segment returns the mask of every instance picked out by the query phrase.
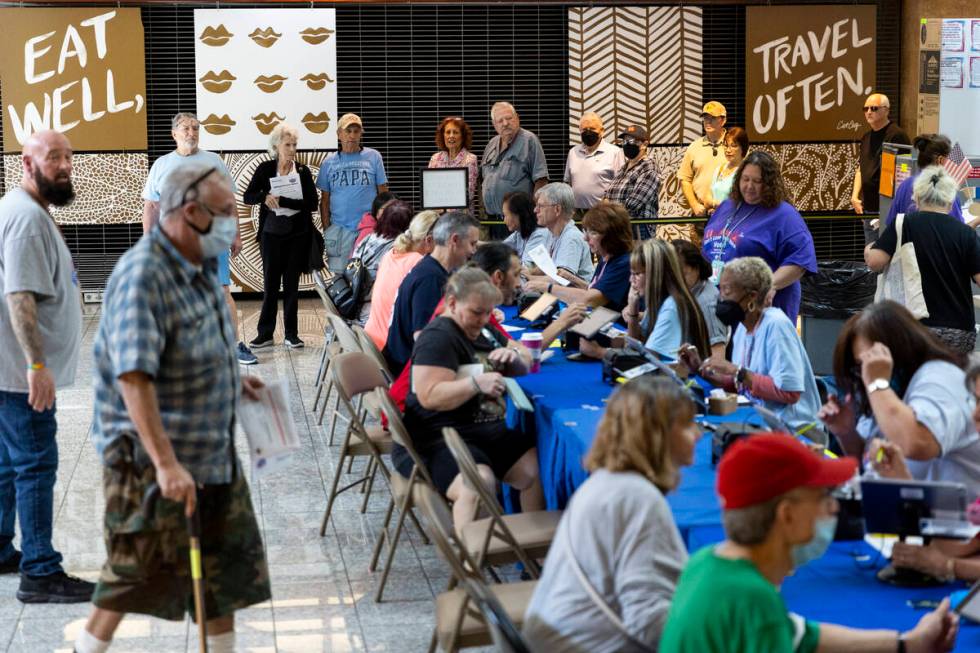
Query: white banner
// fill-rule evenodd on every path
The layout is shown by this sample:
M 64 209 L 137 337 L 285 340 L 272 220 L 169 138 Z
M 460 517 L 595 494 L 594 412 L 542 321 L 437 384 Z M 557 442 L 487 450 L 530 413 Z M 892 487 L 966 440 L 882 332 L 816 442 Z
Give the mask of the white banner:
M 265 150 L 270 132 L 279 122 L 287 122 L 298 129 L 300 150 L 337 148 L 336 127 L 337 99 L 335 9 L 197 9 L 195 13 L 195 57 L 197 113 L 201 121 L 200 146 L 210 150 Z

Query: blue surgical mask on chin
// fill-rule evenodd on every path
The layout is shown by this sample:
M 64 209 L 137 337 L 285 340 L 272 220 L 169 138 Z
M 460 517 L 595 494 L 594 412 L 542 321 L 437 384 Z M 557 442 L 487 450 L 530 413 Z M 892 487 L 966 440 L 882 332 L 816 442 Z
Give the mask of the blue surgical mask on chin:
M 237 232 L 236 217 L 217 216 L 212 219 L 210 230 L 199 235 L 202 256 L 204 260 L 215 258 L 224 252 L 228 251 L 236 236 Z
M 816 521 L 814 527 L 814 535 L 808 542 L 798 545 L 794 545 L 791 552 L 793 565 L 797 568 L 811 561 L 818 559 L 824 555 L 835 535 L 837 523 L 837 515 L 821 518 Z

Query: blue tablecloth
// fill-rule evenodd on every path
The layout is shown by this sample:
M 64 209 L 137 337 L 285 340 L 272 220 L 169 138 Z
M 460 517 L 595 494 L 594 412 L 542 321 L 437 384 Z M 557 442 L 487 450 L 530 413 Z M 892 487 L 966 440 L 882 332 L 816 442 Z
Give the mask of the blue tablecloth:
M 559 349 L 553 349 L 553 358 L 543 364 L 540 372 L 517 379 L 536 406 L 533 415 L 511 411 L 509 419 L 536 433 L 542 483 L 548 509 L 563 508 L 571 495 L 588 477 L 581 462 L 590 447 L 607 398 L 615 388 L 601 381 L 601 364 L 597 362 L 570 362 Z M 926 589 L 895 588 L 878 582 L 873 574 L 888 561 L 877 559 L 873 548 L 862 541 L 834 543 L 824 557 L 803 567 L 785 581 L 781 591 L 789 609 L 810 619 L 855 627 L 907 629 L 913 627 L 925 611 L 911 608 L 906 601 L 939 600 L 963 585 Z M 714 488 L 715 471 L 710 464 L 710 436 L 705 434 L 697 444 L 694 464 L 682 470 L 681 483 L 668 497 L 677 525 L 690 551 L 724 540 L 719 507 Z M 964 623 L 957 644 L 956 651 L 980 651 L 980 627 Z M 713 422 L 756 421 L 752 408 L 741 408 L 729 416 L 705 418 Z M 510 311 L 510 323 L 520 325 Z

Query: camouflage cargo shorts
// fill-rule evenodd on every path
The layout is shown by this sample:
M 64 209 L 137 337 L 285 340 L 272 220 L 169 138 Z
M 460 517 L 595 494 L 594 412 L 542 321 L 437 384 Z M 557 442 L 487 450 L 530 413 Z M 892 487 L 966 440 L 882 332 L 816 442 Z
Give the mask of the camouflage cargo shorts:
M 189 567 L 189 543 L 183 505 L 167 500 L 159 500 L 151 517 L 144 518 L 141 505 L 146 489 L 156 480 L 153 466 L 141 467 L 134 462 L 132 441 L 122 436 L 106 450 L 103 483 L 106 497 L 105 540 L 108 558 L 102 569 L 92 601 L 97 607 L 119 612 L 146 614 L 169 620 L 182 620 L 186 611 L 194 618 L 192 584 Z M 198 509 L 201 521 L 202 566 L 205 585 L 205 616 L 210 620 L 271 598 L 270 583 L 263 545 L 252 507 L 249 489 L 239 469 L 231 484 L 205 486 L 198 489 Z

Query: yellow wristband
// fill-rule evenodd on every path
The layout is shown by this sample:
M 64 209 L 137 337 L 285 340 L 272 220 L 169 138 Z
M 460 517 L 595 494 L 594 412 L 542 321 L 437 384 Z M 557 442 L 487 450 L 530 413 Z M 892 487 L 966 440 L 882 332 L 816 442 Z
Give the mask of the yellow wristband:
M 45 368 L 45 364 L 42 362 L 37 362 L 35 363 L 31 363 L 27 365 L 27 369 L 34 371 L 40 370 Z

